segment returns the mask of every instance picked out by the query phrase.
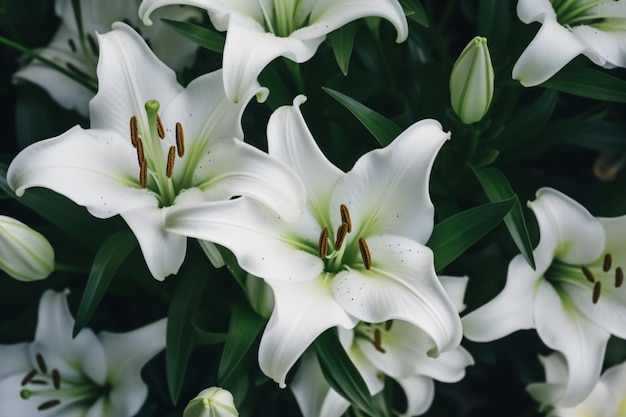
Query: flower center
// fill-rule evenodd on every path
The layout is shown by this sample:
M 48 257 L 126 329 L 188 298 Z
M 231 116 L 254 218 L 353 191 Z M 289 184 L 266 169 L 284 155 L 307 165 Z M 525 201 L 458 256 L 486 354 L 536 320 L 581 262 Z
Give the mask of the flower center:
M 146 188 L 152 191 L 158 196 L 160 207 L 170 206 L 174 201 L 178 193 L 172 178 L 176 156 L 181 158 L 185 155 L 184 135 L 182 124 L 177 122 L 175 128 L 175 145 L 169 146 L 166 156 L 160 141 L 166 139 L 166 132 L 158 114 L 159 102 L 155 100 L 148 100 L 145 105 L 148 122 L 148 129 L 143 133 L 143 139 L 140 135 L 137 117 L 133 115 L 130 119 L 130 136 L 131 142 L 137 153 L 139 168 L 139 181 L 141 188 Z
M 383 323 L 372 324 L 370 323 L 362 322 L 357 325 L 355 329 L 355 337 L 359 337 L 367 340 L 371 342 L 377 351 L 381 353 L 387 353 L 382 344 L 384 335 L 391 330 L 393 324 L 393 320 L 389 320 Z
M 617 289 L 622 286 L 624 279 L 624 271 L 622 267 L 614 265 L 613 258 L 610 253 L 606 253 L 592 264 L 586 265 L 570 265 L 554 260 L 544 275 L 546 280 L 557 286 L 561 283 L 568 283 L 589 288 L 591 291 L 591 297 L 593 304 L 597 303 L 603 290 L 611 287 Z
M 20 397 L 24 400 L 33 400 L 40 397 L 40 403 L 37 407 L 37 411 L 44 411 L 65 404 L 81 402 L 89 404 L 94 402 L 103 395 L 107 395 L 111 388 L 110 386 L 102 386 L 86 378 L 79 380 L 71 380 L 62 376 L 58 369 L 49 369 L 45 360 L 42 354 L 38 353 L 35 358 L 37 363 L 37 368 L 29 371 L 24 377 L 21 382 Z
M 588 12 L 593 8 L 608 1 L 606 0 L 550 0 L 553 6 L 557 16 L 558 23 L 564 26 L 574 26 L 583 24 L 596 27 L 602 24 L 606 19 L 596 16 Z
M 352 239 L 344 245 L 348 234 L 352 231 L 352 226 L 349 211 L 346 205 L 340 204 L 340 213 L 342 222 L 335 234 L 334 243 L 329 235 L 329 231 L 328 227 L 324 227 L 320 234 L 318 245 L 318 256 L 325 261 L 325 270 L 328 272 L 339 272 L 347 264 L 346 259 L 353 259 L 356 251 Z M 372 265 L 371 254 L 366 241 L 363 237 L 359 237 L 358 242 L 359 252 L 365 269 L 370 270 Z
M 307 26 L 309 17 L 307 13 L 300 13 L 301 0 L 273 0 L 273 12 L 268 10 L 264 5 L 264 1 L 258 1 L 263 14 L 263 21 L 259 23 L 269 32 L 281 37 L 287 37 L 296 30 L 302 27 Z

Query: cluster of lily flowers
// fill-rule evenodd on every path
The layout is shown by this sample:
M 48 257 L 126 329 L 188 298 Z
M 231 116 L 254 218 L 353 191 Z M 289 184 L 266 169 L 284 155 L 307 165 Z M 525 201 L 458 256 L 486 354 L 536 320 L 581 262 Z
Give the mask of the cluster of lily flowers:
M 300 110 L 308 98 L 298 94 L 290 105 L 274 109 L 267 124 L 267 153 L 244 141 L 242 118 L 253 98 L 262 103 L 271 92 L 257 81 L 268 63 L 281 56 L 300 64 L 312 58 L 328 34 L 357 19 L 377 17 L 392 23 L 399 43 L 410 33 L 403 2 L 392 0 L 253 1 L 177 0 L 119 1 L 98 9 L 83 1 L 81 29 L 71 0 L 56 0 L 56 12 L 63 21 L 50 46 L 38 52 L 45 59 L 31 62 L 14 76 L 40 85 L 61 105 L 89 117 L 90 128 L 76 126 L 57 137 L 40 140 L 20 151 L 7 168 L 6 181 L 18 197 L 39 186 L 63 195 L 101 220 L 119 215 L 134 234 L 150 274 L 158 281 L 173 280 L 186 259 L 188 238 L 198 239 L 211 266 L 245 270 L 247 294 L 259 315 L 268 320 L 258 345 L 258 365 L 265 375 L 292 392 L 304 417 L 344 415 L 355 402 L 330 381 L 314 342 L 331 328 L 372 396 L 381 396 L 391 378 L 405 391 L 406 407 L 399 415 L 418 416 L 428 411 L 435 394 L 435 382 L 459 382 L 475 361 L 460 341 L 491 342 L 523 329 L 534 329 L 551 354 L 541 358 L 546 381 L 533 383 L 526 388 L 549 416 L 620 416 L 626 414 L 626 363 L 601 372 L 610 336 L 626 339 L 626 245 L 626 217 L 599 218 L 568 196 L 552 188 L 540 188 L 528 206 L 536 216 L 541 240 L 532 252 L 533 266 L 522 253 L 510 260 L 504 289 L 494 298 L 460 318 L 470 277 L 438 275 L 428 241 L 433 232 L 435 208 L 429 193 L 430 172 L 440 150 L 454 135 L 433 119 L 416 121 L 386 146 L 363 154 L 347 173 L 330 162 L 319 147 Z M 94 332 L 86 327 L 73 336 L 74 320 L 67 303 L 67 292 L 46 291 L 42 296 L 34 342 L 0 346 L 0 416 L 134 416 L 142 407 L 149 391 L 141 376 L 141 367 L 166 347 L 166 317 L 127 333 Z M 626 67 L 626 1 L 519 0 L 516 13 L 524 23 L 541 22 L 540 30 L 513 67 L 512 78 L 527 86 L 542 84 L 581 53 L 603 68 Z M 466 125 L 479 121 L 489 109 L 493 94 L 493 69 L 484 38 L 475 38 L 458 59 L 450 83 L 452 108 Z M 54 250 L 46 238 L 14 218 L 0 215 L 0 269 L 21 281 L 42 280 L 55 270 Z M 199 76 L 183 88 L 175 74 L 193 60 L 197 45 L 164 30 L 160 17 L 181 21 L 201 20 L 205 11 L 216 30 L 226 32 L 222 68 Z M 185 409 L 184 416 L 237 416 L 236 398 L 220 387 L 206 387 Z M 85 81 L 81 84 L 66 75 L 67 70 Z

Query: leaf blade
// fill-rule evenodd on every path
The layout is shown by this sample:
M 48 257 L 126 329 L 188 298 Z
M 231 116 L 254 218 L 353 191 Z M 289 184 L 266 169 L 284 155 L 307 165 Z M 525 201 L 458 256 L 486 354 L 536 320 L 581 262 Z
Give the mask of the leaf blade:
M 225 37 L 205 27 L 189 22 L 184 22 L 161 18 L 162 22 L 169 26 L 182 35 L 193 42 L 209 50 L 220 53 L 223 53 L 225 41 Z

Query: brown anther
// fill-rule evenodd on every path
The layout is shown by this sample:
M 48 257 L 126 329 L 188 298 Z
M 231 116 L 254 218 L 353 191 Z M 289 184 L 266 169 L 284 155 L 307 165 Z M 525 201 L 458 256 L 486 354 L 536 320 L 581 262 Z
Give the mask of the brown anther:
M 343 243 L 348 232 L 348 228 L 349 228 L 348 224 L 344 222 L 338 227 L 334 249 L 337 251 L 340 249 Z
M 62 402 L 61 401 L 56 399 L 54 400 L 50 400 L 45 402 L 38 406 L 37 410 L 41 411 L 49 409 L 56 406 L 60 404 Z
M 598 301 L 600 296 L 601 290 L 601 282 L 599 281 L 595 283 L 593 290 L 592 300 L 593 304 L 596 304 Z
M 319 239 L 318 246 L 318 256 L 322 259 L 324 259 L 327 253 L 328 237 L 328 229 L 329 228 L 325 227 L 324 228 L 321 232 Z
M 593 274 L 590 269 L 586 266 L 581 266 L 581 270 L 586 279 L 591 283 L 593 283 L 595 282 L 595 278 Z
M 359 241 L 359 247 L 362 259 L 366 269 L 370 271 L 372 265 L 371 260 L 371 255 L 369 249 L 365 240 L 363 237 L 360 237 L 358 243 Z
M 24 386 L 30 382 L 37 374 L 37 371 L 35 370 L 31 370 L 30 372 L 26 374 L 21 382 L 21 385 Z
M 160 139 L 164 139 L 165 137 L 165 133 L 164 128 L 160 117 L 157 113 L 157 132 Z
M 53 383 L 55 389 L 59 390 L 61 386 L 61 380 L 60 373 L 57 369 L 53 369 L 52 373 L 52 377 Z
M 76 47 L 74 40 L 70 38 L 69 40 L 68 38 L 68 44 L 70 48 L 73 53 L 76 53 L 77 50 Z
M 143 159 L 140 164 L 140 173 L 139 177 L 141 188 L 145 189 L 146 187 L 147 189 L 147 160 Z
M 176 154 L 176 150 L 175 146 L 170 146 L 169 150 L 168 155 L 166 170 L 166 175 L 169 179 L 170 178 L 172 177 L 175 159 Z
M 176 125 L 176 143 L 178 155 L 179 157 L 183 157 L 184 155 L 185 150 L 184 141 L 184 134 L 181 122 L 177 122 Z
M 99 48 L 98 44 L 96 40 L 91 34 L 87 34 L 86 37 L 90 48 L 92 53 L 96 56 L 100 55 L 99 54 Z
M 67 62 L 66 65 L 67 69 L 73 72 L 77 75 L 82 78 L 90 78 L 88 74 L 87 74 L 83 71 L 71 63 Z
M 141 166 L 145 161 L 145 157 L 143 143 L 140 137 L 137 137 L 136 146 L 138 161 L 139 166 L 141 167 Z
M 130 119 L 130 128 L 131 142 L 133 146 L 133 147 L 137 148 L 138 134 L 138 129 L 137 120 L 136 116 L 132 116 Z
M 30 384 L 41 385 L 48 385 L 48 381 L 44 380 L 36 379 L 34 379 L 30 381 Z
M 340 212 L 342 223 L 346 223 L 348 228 L 347 231 L 348 233 L 352 231 L 352 226 L 349 211 L 346 205 L 342 204 L 340 206 Z
M 387 320 L 385 323 L 385 330 L 387 331 L 391 330 L 393 324 L 393 320 Z
M 47 367 L 45 361 L 43 357 L 39 352 L 36 356 L 36 361 L 42 373 L 45 374 L 47 373 Z
M 611 254 L 607 253 L 608 254 L 605 254 L 603 261 L 603 270 L 604 272 L 608 272 L 611 268 L 612 262 L 612 258 Z
M 376 350 L 382 353 L 386 353 L 386 350 L 382 347 L 381 342 L 382 344 L 382 338 L 381 334 L 380 329 L 376 329 L 374 333 L 374 346 Z
M 624 273 L 622 268 L 621 267 L 617 267 L 615 271 L 615 287 L 618 288 L 621 286 L 624 280 Z

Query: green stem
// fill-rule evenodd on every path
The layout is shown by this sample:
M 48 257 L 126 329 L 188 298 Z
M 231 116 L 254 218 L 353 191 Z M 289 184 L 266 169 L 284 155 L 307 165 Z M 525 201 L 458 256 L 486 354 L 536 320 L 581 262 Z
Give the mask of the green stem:
M 299 64 L 286 58 L 283 61 L 286 67 L 292 76 L 293 79 L 296 86 L 297 91 L 302 94 L 306 94 L 306 90 L 304 80 L 302 76 Z
M 54 267 L 55 272 L 70 272 L 75 273 L 88 274 L 89 273 L 89 269 L 84 266 L 80 266 L 76 265 L 63 263 L 59 262 L 55 262 L 55 269 Z

